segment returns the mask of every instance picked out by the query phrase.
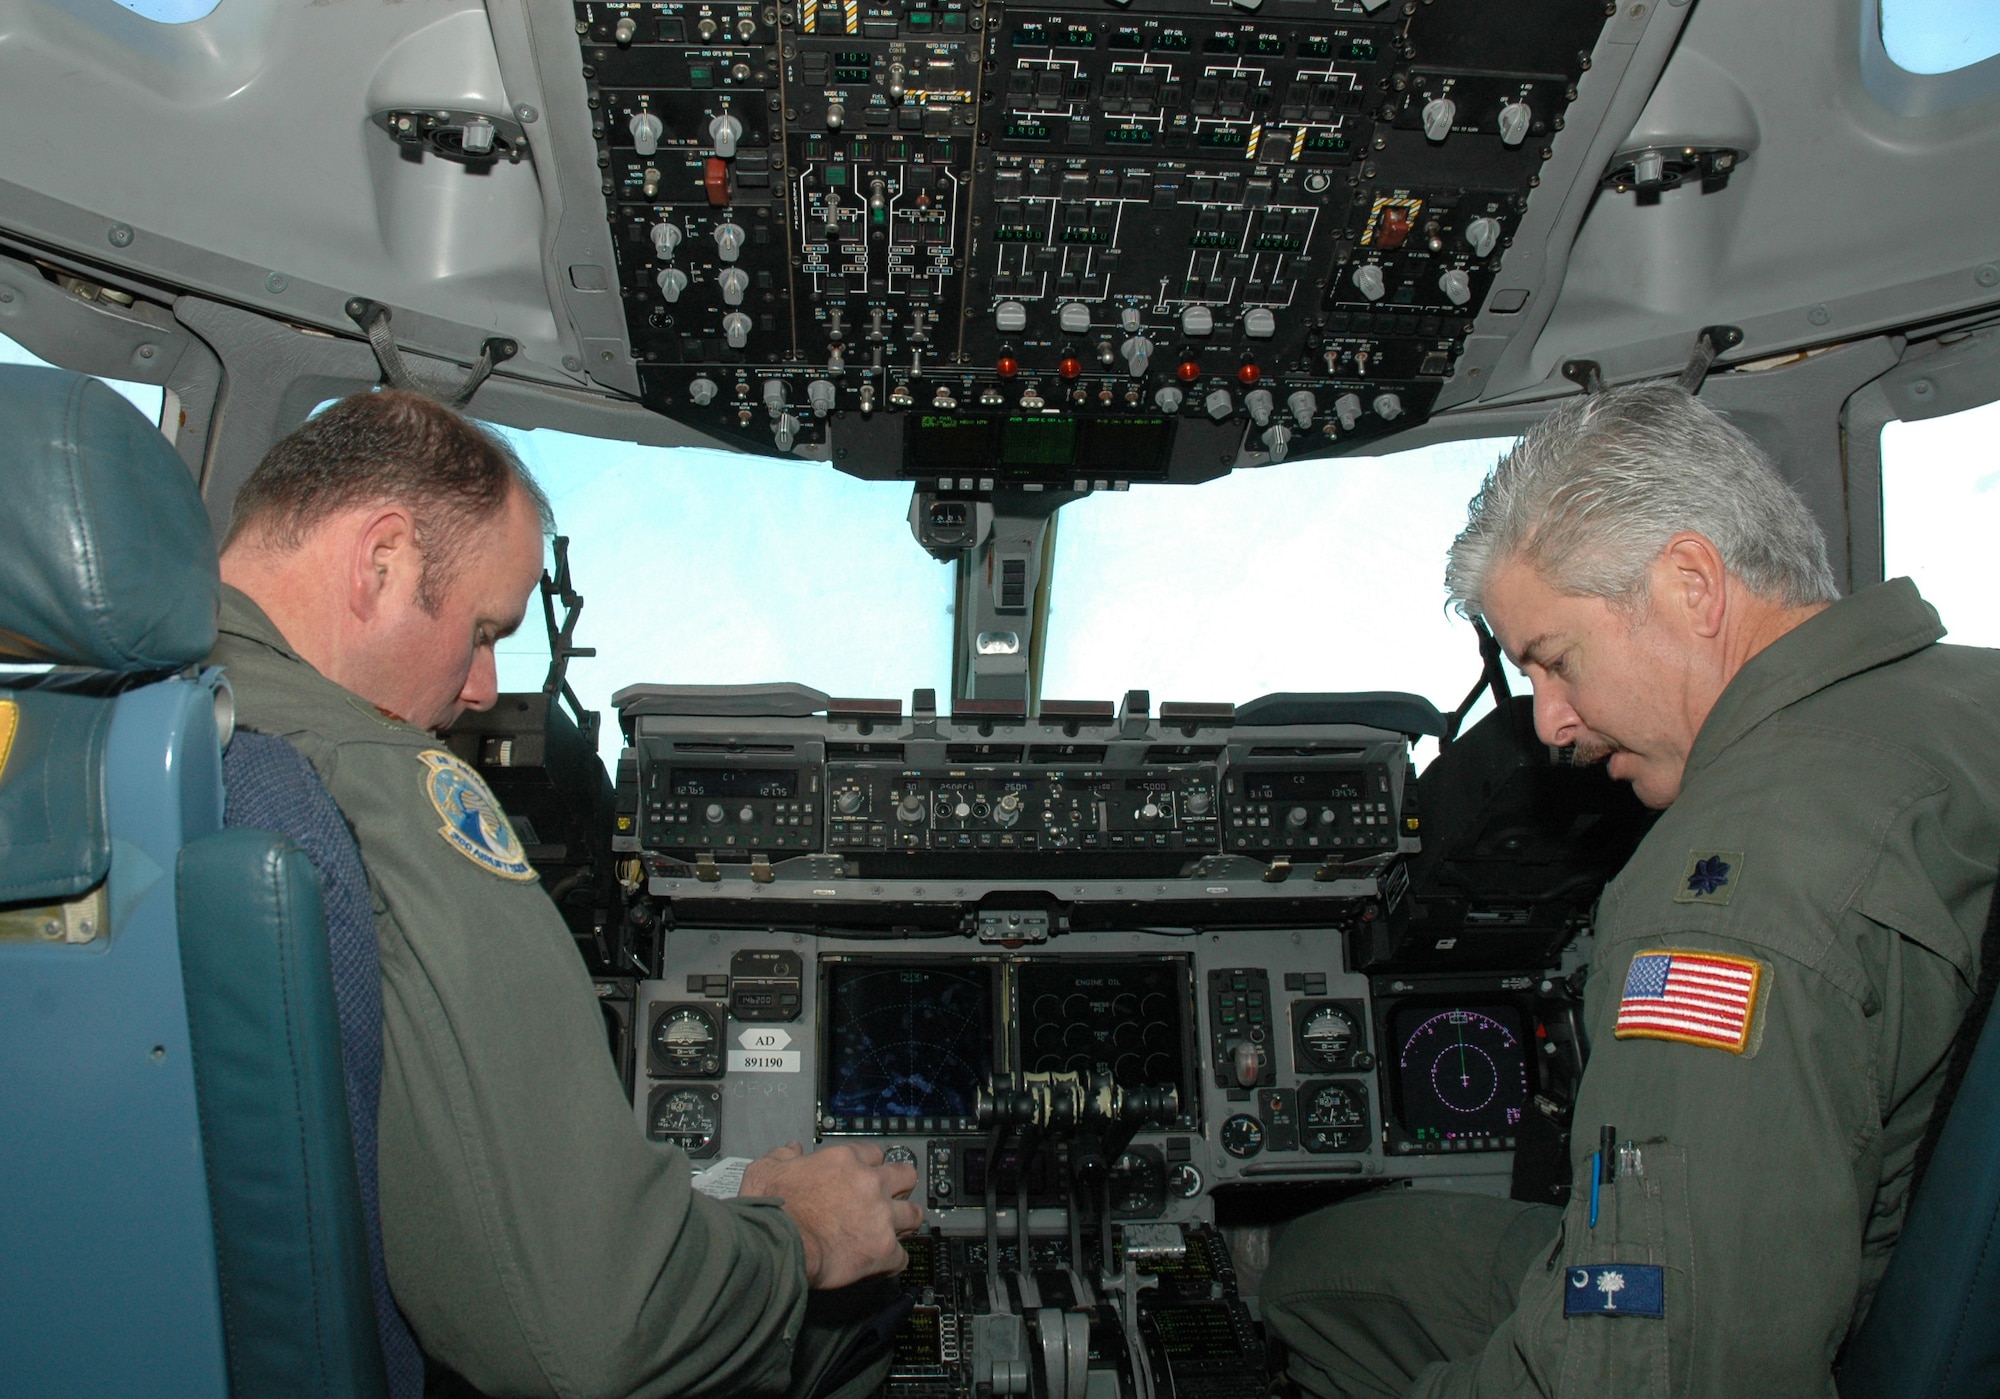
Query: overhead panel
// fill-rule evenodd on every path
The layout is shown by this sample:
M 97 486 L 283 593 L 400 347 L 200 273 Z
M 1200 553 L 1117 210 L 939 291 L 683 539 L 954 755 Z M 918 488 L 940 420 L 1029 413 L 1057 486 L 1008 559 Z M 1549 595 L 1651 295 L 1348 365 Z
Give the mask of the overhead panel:
M 1531 5 L 1282 0 L 1236 8 L 1171 0 L 1129 7 L 922 0 L 605 4 L 578 3 L 576 26 L 630 340 L 647 406 L 753 450 L 828 454 L 850 472 L 977 485 L 1190 479 L 1387 435 L 1424 419 L 1453 368 L 1524 214 L 1607 15 L 1599 0 L 1543 0 Z

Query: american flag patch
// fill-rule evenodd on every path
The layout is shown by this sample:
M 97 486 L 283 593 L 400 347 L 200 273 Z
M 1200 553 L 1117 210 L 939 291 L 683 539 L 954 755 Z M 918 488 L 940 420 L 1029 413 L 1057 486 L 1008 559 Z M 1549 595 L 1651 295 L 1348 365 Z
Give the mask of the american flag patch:
M 1656 1038 L 1718 1048 L 1741 1055 L 1747 1048 L 1765 968 L 1755 959 L 1689 951 L 1649 950 L 1636 954 L 1629 968 L 1614 1029 L 1616 1038 Z

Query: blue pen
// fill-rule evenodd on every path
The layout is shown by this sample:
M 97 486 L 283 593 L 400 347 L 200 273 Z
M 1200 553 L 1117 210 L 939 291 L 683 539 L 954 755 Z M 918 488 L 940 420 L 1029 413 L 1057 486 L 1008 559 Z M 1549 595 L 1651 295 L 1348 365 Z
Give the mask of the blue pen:
M 1592 1161 L 1590 1203 L 1589 1212 L 1589 1227 L 1594 1230 L 1598 1221 L 1600 1189 L 1600 1171 L 1601 1153 L 1593 1153 Z

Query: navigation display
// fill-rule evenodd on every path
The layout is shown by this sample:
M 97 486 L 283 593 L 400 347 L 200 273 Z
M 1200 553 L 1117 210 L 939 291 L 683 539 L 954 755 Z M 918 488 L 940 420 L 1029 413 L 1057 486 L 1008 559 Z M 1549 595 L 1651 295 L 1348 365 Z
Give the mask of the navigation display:
M 957 1131 L 974 1128 L 977 1094 L 992 1073 L 994 1061 L 993 965 L 979 962 L 923 963 L 828 960 L 822 1013 L 826 1029 L 821 1115 L 823 1131 L 863 1132 L 904 1129 Z
M 1528 1071 L 1519 1010 L 1503 1005 L 1456 1007 L 1409 1005 L 1394 1013 L 1392 1031 L 1397 1048 L 1402 1125 L 1417 1142 L 1446 1142 L 1480 1138 L 1497 1146 L 1518 1132 L 1528 1093 Z

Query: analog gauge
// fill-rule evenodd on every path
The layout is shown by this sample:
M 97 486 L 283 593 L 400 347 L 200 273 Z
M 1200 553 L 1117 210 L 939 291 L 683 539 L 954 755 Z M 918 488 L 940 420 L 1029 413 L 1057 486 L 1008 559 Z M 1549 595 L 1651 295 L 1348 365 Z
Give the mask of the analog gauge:
M 915 1154 L 909 1147 L 899 1144 L 886 1147 L 883 1154 L 885 1163 L 897 1163 L 915 1166 L 916 1162 Z
M 1188 1163 L 1182 1163 L 1173 1167 L 1169 1173 L 1168 1187 L 1177 1198 L 1192 1199 L 1200 1194 L 1204 1184 L 1204 1180 L 1198 1168 Z
M 657 1013 L 653 1021 L 652 1043 L 656 1072 L 673 1077 L 713 1077 L 720 1072 L 719 1038 L 715 1017 L 708 1008 L 695 1005 L 677 1005 Z
M 676 1089 L 663 1088 L 656 1091 L 650 1105 L 648 1134 L 653 1140 L 667 1142 L 680 1147 L 691 1156 L 703 1156 L 713 1152 L 719 1130 L 717 1099 L 713 1091 L 695 1088 Z
M 1365 1087 L 1360 1080 L 1337 1080 L 1305 1083 L 1300 1090 L 1302 1144 L 1306 1151 L 1320 1153 L 1366 1150 L 1368 1141 L 1368 1111 Z
M 1265 1131 L 1261 1121 L 1247 1114 L 1237 1114 L 1229 1118 L 1220 1126 L 1219 1139 L 1223 1150 L 1234 1158 L 1245 1159 L 1256 1156 L 1264 1147 Z
M 1355 1033 L 1355 1028 L 1349 1017 L 1330 1005 L 1319 1009 L 1308 1016 L 1301 1031 L 1301 1038 L 1309 1050 L 1322 1061 L 1331 1063 L 1343 1058 L 1347 1054 Z
M 1164 1159 L 1154 1150 L 1135 1148 L 1121 1155 L 1111 1168 L 1109 1184 L 1112 1215 L 1118 1218 L 1146 1218 L 1156 1216 L 1164 1207 L 1167 1185 Z

